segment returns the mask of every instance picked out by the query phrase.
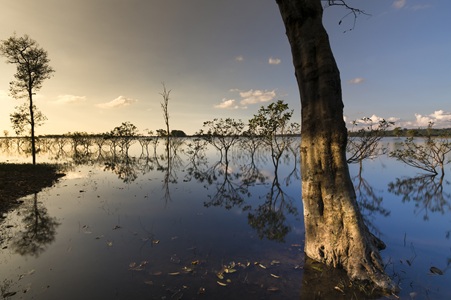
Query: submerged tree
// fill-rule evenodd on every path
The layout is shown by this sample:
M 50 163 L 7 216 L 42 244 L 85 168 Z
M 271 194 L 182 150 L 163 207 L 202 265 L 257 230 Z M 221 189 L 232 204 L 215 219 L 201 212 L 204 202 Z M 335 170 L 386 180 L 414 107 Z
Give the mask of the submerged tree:
M 163 100 L 160 104 L 163 111 L 163 115 L 166 127 L 167 139 L 169 140 L 170 127 L 169 126 L 169 114 L 168 107 L 169 103 L 170 95 L 171 90 L 167 90 L 165 85 L 166 84 L 162 83 L 163 87 L 163 91 L 159 94 L 162 96 Z
M 14 35 L 6 40 L 2 40 L 0 44 L 0 54 L 6 57 L 8 63 L 15 64 L 17 68 L 14 81 L 10 82 L 10 95 L 16 99 L 28 98 L 29 102 L 28 111 L 23 118 L 28 117 L 31 129 L 32 158 L 33 164 L 36 164 L 35 127 L 36 123 L 35 106 L 33 102 L 33 96 L 42 86 L 43 80 L 50 78 L 54 70 L 49 64 L 50 61 L 45 50 L 38 45 L 36 41 L 32 39 L 27 35 L 20 37 Z M 23 115 L 26 113 L 22 111 Z
M 205 140 L 216 148 L 220 152 L 221 156 L 221 163 L 224 157 L 226 165 L 228 162 L 228 154 L 229 150 L 232 146 L 238 142 L 243 130 L 245 125 L 241 120 L 236 120 L 231 118 L 221 119 L 223 118 L 218 119 L 216 118 L 212 120 L 203 122 L 203 126 L 207 131 L 202 130 L 196 134 L 201 136 Z
M 376 126 L 371 118 L 365 117 L 358 121 L 353 121 L 348 140 L 346 150 L 349 155 L 347 159 L 347 163 L 359 163 L 359 173 L 362 173 L 363 164 L 363 160 L 370 158 L 373 158 L 385 152 L 384 148 L 379 147 L 379 143 L 388 128 L 394 124 L 393 122 L 389 122 L 383 119 L 378 121 Z M 359 130 L 354 130 L 360 125 L 364 125 Z
M 383 290 L 395 291 L 397 288 L 391 279 L 386 275 L 379 251 L 383 243 L 372 234 L 365 224 L 357 204 L 355 191 L 350 176 L 346 157 L 347 131 L 343 118 L 343 107 L 340 74 L 332 52 L 327 33 L 322 23 L 323 9 L 321 0 L 276 0 L 284 23 L 292 54 L 296 77 L 301 95 L 301 113 L 302 119 L 301 130 L 301 162 L 302 194 L 304 209 L 305 237 L 305 252 L 308 257 L 334 267 L 344 268 L 352 279 L 366 281 Z M 343 0 L 328 0 L 329 5 L 347 5 Z M 350 12 L 359 13 L 355 9 Z
M 428 172 L 434 175 L 434 176 L 438 174 L 438 168 L 441 168 L 441 175 L 443 178 L 445 171 L 445 165 L 451 161 L 446 157 L 451 151 L 451 142 L 445 138 L 441 139 L 441 138 L 432 137 L 431 134 L 433 123 L 431 122 L 428 126 L 428 136 L 425 138 L 423 143 L 415 141 L 413 137 L 408 137 L 405 141 L 400 144 L 400 148 L 394 151 L 390 152 L 390 156 L 395 158 L 398 160 L 403 162 L 408 165 Z

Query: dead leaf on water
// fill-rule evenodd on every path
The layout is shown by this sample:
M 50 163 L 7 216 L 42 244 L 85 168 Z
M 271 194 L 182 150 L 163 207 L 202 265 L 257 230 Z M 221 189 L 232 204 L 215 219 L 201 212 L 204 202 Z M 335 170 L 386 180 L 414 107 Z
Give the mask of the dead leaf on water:
M 260 263 L 257 265 L 263 269 L 266 269 L 267 267 Z
M 168 275 L 173 276 L 181 275 L 180 274 L 180 272 L 170 272 L 172 273 L 168 273 Z
M 430 270 L 431 273 L 434 274 L 439 275 L 443 275 L 444 273 L 444 272 L 436 267 L 431 267 Z
M 223 286 L 227 286 L 227 284 L 219 281 L 217 281 L 218 285 Z
M 268 287 L 267 291 L 272 292 L 276 292 L 280 290 L 279 288 L 275 287 Z
M 236 272 L 236 269 L 232 269 L 226 268 L 224 270 L 225 273 L 232 273 Z
M 111 247 L 112 245 L 113 247 L 113 242 L 111 241 L 107 241 L 107 246 Z
M 270 273 L 271 276 L 278 279 L 281 277 L 272 273 Z

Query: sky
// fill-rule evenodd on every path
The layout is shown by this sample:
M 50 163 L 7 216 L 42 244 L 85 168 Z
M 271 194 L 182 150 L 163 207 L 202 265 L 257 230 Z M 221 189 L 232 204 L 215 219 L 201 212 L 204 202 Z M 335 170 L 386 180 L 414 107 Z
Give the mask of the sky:
M 289 45 L 282 20 L 275 0 L 20 0 L 0 0 L 0 40 L 4 40 L 15 34 L 19 36 L 28 35 L 47 51 L 51 66 L 55 69 L 53 77 L 45 81 L 35 97 L 35 103 L 48 120 L 37 130 L 37 134 L 61 134 L 71 132 L 105 133 L 124 122 L 131 122 L 143 133 L 165 127 L 161 106 L 163 83 L 170 92 L 169 111 L 171 128 L 193 134 L 201 129 L 204 121 L 229 117 L 247 122 L 260 108 L 278 100 L 283 100 L 294 110 L 293 121 L 300 123 L 300 98 Z M 348 4 L 365 11 L 368 15 L 359 15 L 354 25 L 354 17 L 341 7 L 327 7 L 324 11 L 324 24 L 328 32 L 333 52 L 340 70 L 344 105 L 344 117 L 347 123 L 369 116 L 374 122 L 383 119 L 395 122 L 395 126 L 406 128 L 425 128 L 431 120 L 437 128 L 451 126 L 451 17 L 451 0 L 347 0 Z M 9 116 L 24 101 L 9 97 L 9 82 L 14 79 L 15 66 L 7 64 L 5 58 L 0 56 L 0 137 L 6 129 L 10 135 L 14 135 Z

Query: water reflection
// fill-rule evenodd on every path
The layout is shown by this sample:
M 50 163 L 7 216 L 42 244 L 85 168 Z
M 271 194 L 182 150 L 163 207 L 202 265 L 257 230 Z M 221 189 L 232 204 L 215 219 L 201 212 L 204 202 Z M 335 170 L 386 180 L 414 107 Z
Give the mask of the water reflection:
M 20 214 L 22 217 L 21 231 L 15 235 L 12 241 L 11 246 L 19 255 L 29 255 L 37 257 L 46 250 L 47 246 L 55 240 L 56 229 L 60 224 L 55 217 L 49 216 L 46 208 L 43 203 L 39 202 L 37 192 L 33 196 L 33 202 L 30 203 L 24 202 L 20 209 Z
M 383 197 L 379 196 L 373 186 L 364 178 L 362 173 L 362 169 L 359 169 L 359 174 L 352 178 L 354 183 L 355 190 L 358 204 L 363 218 L 365 223 L 372 233 L 377 236 L 381 236 L 380 230 L 373 224 L 376 219 L 380 216 L 387 217 L 390 215 L 390 211 L 383 207 Z
M 27 208 L 17 220 L 28 224 L 10 247 L 10 256 L 14 257 L 13 252 L 37 256 L 47 248 L 50 255 L 40 255 L 36 263 L 60 265 L 69 264 L 78 281 L 72 287 L 87 287 L 90 283 L 82 281 L 85 272 L 95 273 L 95 278 L 108 277 L 103 283 L 97 283 L 95 296 L 114 298 L 110 282 L 118 282 L 117 289 L 124 295 L 142 297 L 148 294 L 171 297 L 174 293 L 168 293 L 168 287 L 183 291 L 186 298 L 200 298 L 200 286 L 206 290 L 205 298 L 235 298 L 252 295 L 262 298 L 282 298 L 289 289 L 290 295 L 286 299 L 299 298 L 299 292 L 302 299 L 370 299 L 366 293 L 361 294 L 338 270 L 330 270 L 308 260 L 303 264 L 302 220 L 298 223 L 300 211 L 299 139 L 292 139 L 280 156 L 276 149 L 256 138 L 244 137 L 223 157 L 204 140 L 199 138 L 165 140 L 157 137 L 138 137 L 134 143 L 123 142 L 119 139 L 95 137 L 88 141 L 82 136 L 76 141 L 68 137 L 39 140 L 40 159 L 73 165 L 74 172 L 88 172 L 90 178 L 67 179 L 68 188 L 58 187 L 48 193 L 46 204 L 50 211 L 59 205 L 56 193 L 66 196 L 67 201 L 57 215 L 65 223 L 60 225 L 37 200 Z M 434 225 L 430 230 L 415 222 L 413 217 L 398 208 L 401 201 L 382 201 L 389 180 L 395 180 L 390 184 L 391 199 L 416 203 L 416 213 L 424 213 L 432 219 L 432 211 L 444 214 L 450 210 L 449 182 L 442 177 L 418 177 L 394 179 L 393 171 L 406 172 L 400 168 L 377 169 L 378 175 L 359 174 L 353 178 L 359 205 L 367 224 L 376 235 L 382 235 L 389 243 L 387 253 L 388 267 L 398 274 L 405 286 L 401 299 L 408 298 L 410 290 L 424 296 L 430 291 L 418 289 L 418 282 L 431 282 L 444 289 L 444 285 L 439 280 L 448 281 L 451 256 L 448 246 L 443 246 L 443 234 L 451 238 L 447 225 Z M 28 141 L 12 138 L 7 144 L 3 139 L 1 152 L 16 158 L 19 152 L 26 156 Z M 69 280 L 55 270 L 52 279 L 46 279 L 48 274 L 34 274 L 34 285 L 50 283 L 64 292 Z M 68 249 L 62 238 L 54 240 L 56 230 L 82 251 L 63 252 L 62 259 L 52 255 L 62 249 Z M 80 219 L 83 225 L 88 223 L 94 234 L 72 234 Z M 430 236 L 426 242 L 417 232 L 419 227 L 424 232 L 440 230 L 440 241 Z M 443 276 L 431 276 L 427 274 L 432 265 L 444 272 Z M 233 274 L 224 271 L 233 261 L 238 267 Z M 222 271 L 231 284 L 217 277 L 217 273 Z M 94 192 L 84 187 L 95 183 L 97 188 Z M 28 263 L 18 255 L 21 269 Z M 17 281 L 17 291 L 24 290 L 22 281 Z M 402 238 L 406 233 L 408 240 L 402 248 Z M 76 265 L 85 259 L 90 262 L 80 267 Z M 89 165 L 93 168 L 77 168 L 76 165 Z M 389 158 L 384 158 L 384 165 L 390 165 Z M 8 278 L 19 278 L 12 271 Z M 409 252 L 415 241 L 415 252 Z M 15 263 L 5 262 L 9 269 Z M 79 196 L 81 184 L 85 192 Z M 228 285 L 224 287 L 219 285 L 218 280 Z M 407 287 L 413 281 L 414 287 Z
M 414 177 L 398 178 L 393 182 L 389 183 L 388 187 L 388 191 L 402 197 L 402 202 L 407 202 L 414 201 L 416 210 L 415 213 L 418 214 L 423 211 L 423 220 L 429 220 L 429 212 L 437 212 L 443 214 L 447 211 L 451 210 L 451 193 L 445 192 L 443 184 L 448 185 L 451 183 L 444 179 L 444 175 L 440 176 L 425 174 Z

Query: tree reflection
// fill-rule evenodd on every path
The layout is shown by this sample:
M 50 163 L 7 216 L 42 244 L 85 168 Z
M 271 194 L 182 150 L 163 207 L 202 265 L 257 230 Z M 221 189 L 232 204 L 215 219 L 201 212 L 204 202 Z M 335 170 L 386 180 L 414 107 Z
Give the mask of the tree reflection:
M 55 217 L 49 217 L 47 210 L 42 203 L 38 201 L 37 193 L 35 192 L 32 205 L 26 205 L 21 213 L 23 217 L 22 221 L 24 226 L 22 231 L 19 232 L 12 242 L 12 248 L 21 255 L 31 255 L 36 257 L 43 253 L 48 245 L 54 241 L 56 232 L 56 227 L 60 224 Z
M 362 175 L 361 168 L 358 175 L 353 178 L 356 195 L 359 207 L 360 210 L 365 223 L 372 232 L 380 234 L 380 231 L 374 226 L 373 221 L 376 217 L 377 214 L 386 217 L 390 216 L 390 211 L 386 209 L 382 206 L 383 198 L 377 195 L 376 191 L 374 189 L 366 179 Z
M 298 215 L 297 209 L 293 204 L 293 198 L 283 191 L 278 180 L 277 173 L 274 177 L 270 190 L 265 198 L 265 202 L 257 207 L 258 208 L 248 214 L 248 221 L 251 227 L 256 230 L 260 239 L 266 238 L 272 240 L 283 242 L 286 235 L 290 232 L 290 228 L 286 223 L 286 214 Z
M 248 214 L 248 221 L 251 227 L 256 230 L 260 239 L 265 238 L 276 241 L 283 242 L 286 235 L 290 232 L 291 228 L 286 223 L 286 214 L 298 215 L 297 208 L 293 205 L 294 199 L 281 188 L 278 175 L 279 161 L 274 159 L 272 161 L 274 166 L 273 179 L 271 187 L 269 191 L 266 195 L 264 203 L 260 204 L 258 208 Z M 285 180 L 289 181 L 295 170 L 293 170 L 287 177 Z M 293 151 L 296 166 L 297 151 Z M 284 158 L 288 159 L 289 155 Z
M 127 154 L 121 154 L 123 155 L 113 156 L 106 158 L 104 170 L 109 170 L 116 174 L 123 182 L 128 184 L 132 182 L 138 178 L 137 172 L 139 171 L 138 161 L 135 157 L 131 157 Z
M 444 192 L 443 184 L 449 185 L 450 183 L 444 179 L 444 175 L 440 176 L 425 174 L 416 177 L 402 178 L 403 179 L 397 178 L 395 182 L 388 183 L 388 191 L 402 197 L 402 202 L 407 202 L 414 201 L 417 212 L 416 213 L 424 212 L 423 220 L 429 220 L 429 212 L 438 212 L 444 214 L 446 210 L 450 210 L 451 208 L 450 202 L 451 198 L 451 194 Z
M 206 146 L 199 139 L 187 145 L 189 149 L 187 152 L 190 156 L 190 162 L 187 168 L 187 175 L 184 181 L 196 180 L 201 183 L 208 189 L 212 186 L 216 187 L 213 193 L 209 196 L 209 200 L 203 203 L 206 207 L 219 206 L 229 210 L 236 207 L 248 212 L 248 224 L 256 230 L 259 237 L 282 242 L 291 229 L 287 222 L 287 214 L 299 215 L 294 203 L 294 199 L 287 193 L 283 189 L 279 179 L 278 171 L 281 155 L 276 158 L 272 156 L 256 155 L 257 151 L 261 150 L 261 147 L 251 147 L 257 144 L 255 139 L 250 139 L 252 145 L 248 147 L 244 141 L 240 145 L 236 153 L 246 153 L 250 155 L 239 155 L 240 159 L 246 157 L 247 161 L 243 161 L 237 166 L 237 159 L 230 159 L 224 150 L 221 159 L 210 165 L 203 152 Z M 264 201 L 255 208 L 251 207 L 254 205 L 251 193 L 257 184 L 264 188 L 261 184 L 267 182 L 268 174 L 262 172 L 258 166 L 260 162 L 266 165 L 270 160 L 274 167 L 272 174 L 273 179 L 270 187 L 263 197 Z M 286 148 L 287 153 L 283 161 L 288 165 L 297 164 L 290 161 L 291 153 L 296 163 L 300 153 L 294 147 L 292 152 Z M 288 183 L 299 175 L 297 166 L 289 174 L 284 180 Z M 266 153 L 274 153 L 267 149 Z M 233 167 L 229 165 L 234 162 Z

